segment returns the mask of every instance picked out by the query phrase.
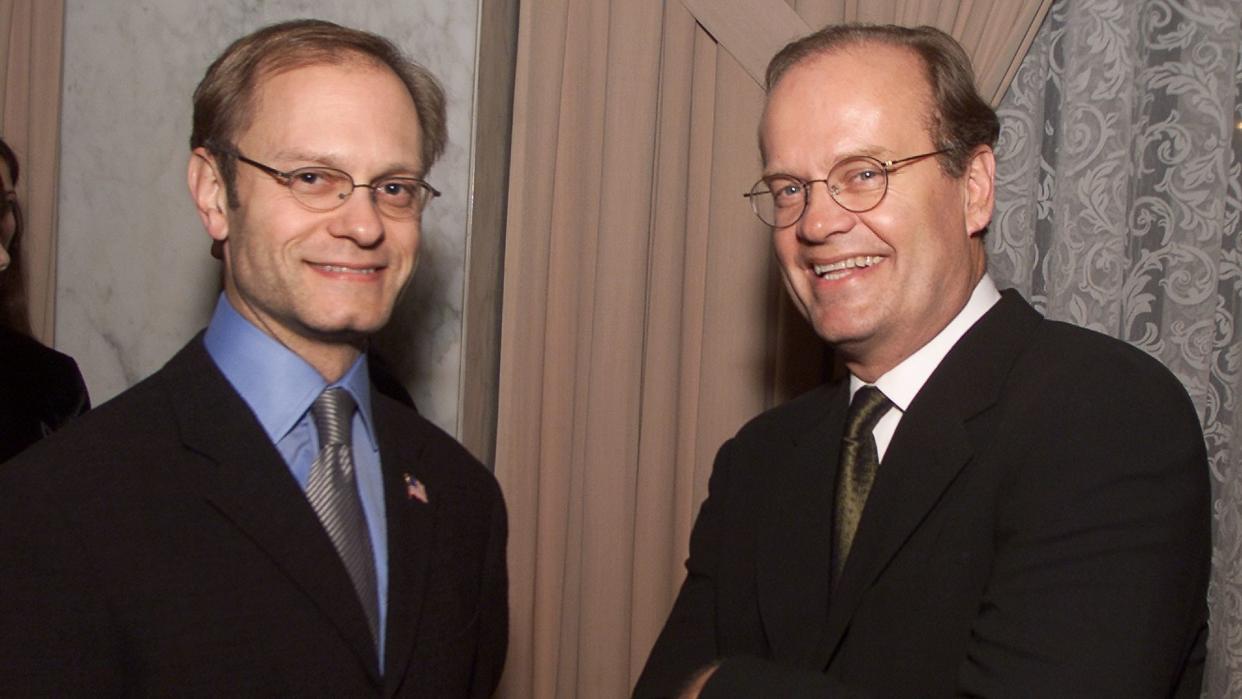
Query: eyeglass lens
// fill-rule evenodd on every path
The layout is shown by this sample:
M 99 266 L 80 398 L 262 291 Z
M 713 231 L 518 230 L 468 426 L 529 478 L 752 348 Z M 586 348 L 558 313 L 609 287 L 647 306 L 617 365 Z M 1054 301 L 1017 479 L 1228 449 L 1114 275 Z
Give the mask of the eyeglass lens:
M 841 161 L 831 169 L 826 179 L 807 182 L 789 176 L 777 175 L 759 180 L 752 188 L 749 197 L 754 212 L 763 222 L 779 228 L 791 225 L 801 219 L 808 202 L 814 182 L 824 182 L 830 196 L 843 208 L 858 213 L 867 211 L 878 205 L 886 192 L 888 173 L 879 160 L 865 156 L 857 156 Z
M 380 212 L 392 218 L 410 218 L 420 213 L 431 193 L 430 189 L 418 180 L 404 177 L 393 177 L 381 179 L 366 185 L 356 185 L 350 176 L 345 172 L 329 168 L 309 167 L 288 172 L 288 186 L 295 198 L 308 207 L 320 211 L 328 211 L 339 207 L 352 193 L 356 187 L 369 187 Z

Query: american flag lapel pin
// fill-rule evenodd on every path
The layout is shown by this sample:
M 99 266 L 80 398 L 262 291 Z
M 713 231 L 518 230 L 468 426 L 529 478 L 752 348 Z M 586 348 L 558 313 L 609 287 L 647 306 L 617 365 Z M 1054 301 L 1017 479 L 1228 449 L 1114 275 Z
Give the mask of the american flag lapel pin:
M 403 477 L 406 487 L 407 499 L 415 499 L 427 505 L 429 501 L 425 485 L 409 473 L 405 473 Z

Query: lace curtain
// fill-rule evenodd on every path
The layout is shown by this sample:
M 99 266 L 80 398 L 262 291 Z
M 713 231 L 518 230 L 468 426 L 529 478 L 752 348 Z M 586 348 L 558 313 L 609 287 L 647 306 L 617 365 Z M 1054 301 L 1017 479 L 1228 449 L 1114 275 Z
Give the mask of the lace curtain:
M 1242 372 L 1242 75 L 1242 3 L 1233 0 L 1074 0 L 1055 3 L 1000 107 L 1002 134 L 999 146 L 997 210 L 988 238 L 991 273 L 1000 286 L 1016 287 L 1050 317 L 1069 321 L 1124 339 L 1160 359 L 1182 380 L 1198 408 L 1206 437 L 1214 496 L 1214 571 L 1208 595 L 1212 618 L 1205 695 L 1213 697 L 1242 696 Z

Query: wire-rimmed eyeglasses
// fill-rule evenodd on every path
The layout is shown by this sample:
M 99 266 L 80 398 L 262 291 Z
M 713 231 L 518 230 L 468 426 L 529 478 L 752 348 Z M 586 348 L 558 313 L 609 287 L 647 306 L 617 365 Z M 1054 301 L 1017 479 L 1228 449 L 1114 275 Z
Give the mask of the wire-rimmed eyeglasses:
M 797 223 L 804 214 L 809 203 L 811 186 L 819 181 L 826 185 L 829 194 L 842 208 L 855 213 L 864 213 L 878 206 L 887 192 L 889 176 L 898 166 L 948 152 L 950 148 L 902 158 L 883 161 L 873 157 L 861 155 L 847 157 L 833 166 L 826 178 L 807 181 L 787 174 L 772 174 L 759 179 L 744 197 L 748 198 L 755 214 L 763 223 L 776 228 L 783 228 Z
M 289 171 L 282 171 L 249 158 L 234 150 L 220 151 L 270 175 L 289 189 L 295 200 L 312 211 L 327 212 L 339 208 L 359 186 L 369 189 L 380 213 L 391 219 L 409 219 L 420 215 L 427 201 L 442 194 L 423 179 L 407 176 L 385 176 L 368 183 L 356 183 L 349 173 L 331 167 L 314 166 L 299 168 Z

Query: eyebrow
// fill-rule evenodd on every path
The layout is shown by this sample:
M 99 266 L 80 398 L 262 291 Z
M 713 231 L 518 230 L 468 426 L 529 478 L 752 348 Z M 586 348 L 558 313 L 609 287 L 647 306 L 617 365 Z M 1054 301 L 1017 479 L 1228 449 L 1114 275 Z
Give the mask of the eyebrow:
M 853 151 L 848 154 L 837 161 L 838 162 L 850 157 L 861 156 L 872 157 L 881 160 L 885 160 L 887 156 L 891 156 L 891 149 L 880 146 L 873 145 L 869 145 Z
M 284 150 L 275 152 L 271 157 L 275 160 L 311 163 L 315 165 L 340 170 L 349 174 L 349 170 L 335 154 L 298 150 Z M 422 179 L 425 174 L 422 168 L 406 163 L 394 162 L 380 169 L 375 178 L 394 176 L 411 176 L 417 179 Z
M 848 150 L 824 165 L 825 171 L 850 158 L 862 156 L 874 158 L 881 161 L 885 161 L 891 158 L 892 150 L 886 147 L 875 145 L 865 145 L 854 149 Z M 796 175 L 790 172 L 782 170 L 769 170 L 766 166 L 762 172 L 762 179 L 777 176 L 793 177 L 799 179 L 803 179 L 800 175 Z

